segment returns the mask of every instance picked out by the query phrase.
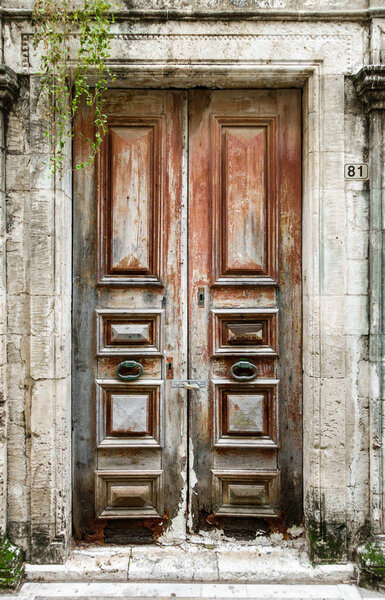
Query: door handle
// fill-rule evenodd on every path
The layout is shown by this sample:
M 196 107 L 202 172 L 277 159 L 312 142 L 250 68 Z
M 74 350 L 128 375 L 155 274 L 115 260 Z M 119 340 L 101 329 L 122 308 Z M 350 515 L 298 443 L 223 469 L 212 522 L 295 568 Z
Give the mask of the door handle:
M 116 368 L 116 373 L 118 378 L 125 381 L 129 381 L 138 379 L 143 373 L 143 366 L 138 362 L 134 360 L 123 360 Z M 133 373 L 133 374 L 121 372 L 121 370 L 125 370 L 138 369 L 139 367 L 139 373 Z
M 258 371 L 257 367 L 247 359 L 241 359 L 233 364 L 230 369 L 231 376 L 237 381 L 241 381 L 241 382 L 254 380 L 257 377 Z M 239 374 L 239 372 L 242 373 L 242 371 L 251 371 L 250 375 L 244 374 Z

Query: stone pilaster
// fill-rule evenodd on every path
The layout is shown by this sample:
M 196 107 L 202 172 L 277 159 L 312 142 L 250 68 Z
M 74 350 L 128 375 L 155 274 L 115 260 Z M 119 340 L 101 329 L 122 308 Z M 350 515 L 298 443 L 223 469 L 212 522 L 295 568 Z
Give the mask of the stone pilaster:
M 385 65 L 370 65 L 360 69 L 355 78 L 356 90 L 365 107 L 369 121 L 369 175 L 370 183 L 369 262 L 369 324 L 370 398 L 369 407 L 370 431 L 370 516 L 371 538 L 366 546 L 359 548 L 358 556 L 361 573 L 361 580 L 369 580 L 380 585 L 385 583 L 385 398 Z
M 22 554 L 19 548 L 13 545 L 6 539 L 7 521 L 7 444 L 6 367 L 7 358 L 6 351 L 6 240 L 5 213 L 5 134 L 4 129 L 5 113 L 18 93 L 17 77 L 13 71 L 4 65 L 0 65 L 0 587 L 17 587 L 22 575 Z

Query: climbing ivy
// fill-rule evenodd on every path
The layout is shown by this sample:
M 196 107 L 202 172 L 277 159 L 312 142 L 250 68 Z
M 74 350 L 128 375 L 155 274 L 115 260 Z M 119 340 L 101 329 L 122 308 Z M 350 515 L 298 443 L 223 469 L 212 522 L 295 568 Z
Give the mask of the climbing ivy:
M 34 49 L 41 43 L 41 60 L 40 69 L 42 94 L 46 97 L 48 109 L 45 115 L 47 123 L 45 134 L 51 144 L 50 165 L 53 174 L 62 167 L 67 139 L 72 137 L 72 120 L 83 98 L 89 107 L 94 108 L 94 139 L 88 140 L 90 151 L 88 159 L 83 163 L 77 164 L 76 168 L 81 169 L 92 163 L 99 150 L 107 125 L 107 117 L 103 109 L 104 101 L 104 94 L 109 81 L 115 78 L 106 63 L 110 52 L 110 41 L 109 34 L 110 26 L 113 21 L 112 4 L 105 0 L 82 0 L 83 6 L 79 9 L 74 4 L 75 0 L 35 0 L 33 15 L 34 39 Z M 76 46 L 76 59 L 70 61 L 70 45 Z M 92 72 L 92 86 L 87 78 Z

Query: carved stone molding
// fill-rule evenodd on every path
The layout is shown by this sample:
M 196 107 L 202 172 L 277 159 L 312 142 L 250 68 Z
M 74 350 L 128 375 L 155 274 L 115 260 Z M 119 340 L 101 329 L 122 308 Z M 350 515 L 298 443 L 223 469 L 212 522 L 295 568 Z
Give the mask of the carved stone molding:
M 0 109 L 7 109 L 16 97 L 19 89 L 19 85 L 18 83 L 17 76 L 12 69 L 7 66 L 2 64 L 0 67 Z
M 384 501 L 385 481 L 383 469 L 385 454 L 383 422 L 385 411 L 385 323 L 383 317 L 385 308 L 384 239 L 385 231 L 383 217 L 385 209 L 384 194 L 385 189 L 384 162 L 385 122 L 385 65 L 370 65 L 363 67 L 354 77 L 358 97 L 362 100 L 369 115 L 369 183 L 370 187 L 369 206 L 369 363 L 370 375 L 369 400 L 370 442 L 369 446 L 370 458 L 370 537 L 366 544 L 357 549 L 359 582 L 374 585 L 383 585 L 385 581 L 385 505 Z
M 385 110 L 385 65 L 369 65 L 362 68 L 354 77 L 357 93 L 361 100 L 365 103 L 368 112 L 372 110 Z

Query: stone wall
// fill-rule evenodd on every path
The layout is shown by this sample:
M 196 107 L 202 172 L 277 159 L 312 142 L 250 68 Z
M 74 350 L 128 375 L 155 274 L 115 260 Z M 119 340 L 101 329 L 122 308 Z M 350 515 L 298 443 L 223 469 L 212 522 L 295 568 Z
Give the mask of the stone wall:
M 370 403 L 371 389 L 381 378 L 377 371 L 370 386 L 369 335 L 369 290 L 369 256 L 370 199 L 368 182 L 344 180 L 344 163 L 369 161 L 369 125 L 367 113 L 354 88 L 353 76 L 367 63 L 385 61 L 385 11 L 363 0 L 320 1 L 294 0 L 159 2 L 124 2 L 113 28 L 111 65 L 118 75 L 115 87 L 192 87 L 199 85 L 226 87 L 303 87 L 303 161 L 304 441 L 305 515 L 311 550 L 319 559 L 345 560 L 372 531 L 382 532 L 382 476 L 374 483 L 371 475 L 382 463 L 381 439 L 373 438 L 373 407 Z M 0 526 L 33 562 L 59 562 L 65 558 L 71 536 L 71 170 L 69 161 L 62 177 L 51 177 L 45 164 L 49 154 L 42 127 L 44 111 L 40 97 L 37 58 L 32 50 L 29 11 L 33 0 L 4 0 L 0 14 L 3 44 L 1 61 L 16 71 L 21 91 L 5 119 L 5 144 L 0 141 L 0 356 L 0 366 L 4 365 L 7 348 L 7 371 L 1 371 L 3 400 L 0 407 L 8 406 L 8 423 L 0 420 Z M 382 415 L 381 393 L 376 395 L 377 405 Z M 8 447 L 8 468 L 4 450 Z

